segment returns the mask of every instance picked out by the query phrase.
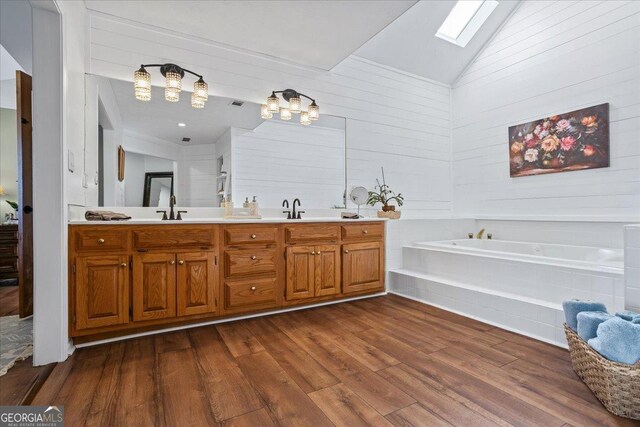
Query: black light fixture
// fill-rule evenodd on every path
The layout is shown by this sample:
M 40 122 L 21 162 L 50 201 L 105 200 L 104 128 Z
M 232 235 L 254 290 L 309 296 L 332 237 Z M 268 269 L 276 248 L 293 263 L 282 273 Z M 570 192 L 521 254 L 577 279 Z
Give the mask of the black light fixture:
M 145 67 L 159 67 L 161 74 L 166 78 L 165 89 L 165 100 L 172 102 L 178 102 L 180 93 L 182 89 L 182 80 L 186 72 L 199 78 L 194 84 L 194 88 L 191 99 L 191 105 L 195 108 L 203 108 L 208 98 L 208 84 L 203 80 L 203 76 L 174 64 L 168 63 L 166 64 L 142 64 L 138 70 L 134 72 L 134 89 L 136 99 L 143 101 L 149 101 L 151 98 L 151 79 L 150 74 Z
M 271 119 L 274 113 L 280 113 L 281 120 L 290 120 L 293 114 L 300 114 L 300 123 L 308 126 L 311 122 L 319 119 L 319 107 L 314 99 L 304 94 L 298 92 L 292 89 L 286 89 L 281 91 L 273 91 L 271 95 L 267 98 L 266 103 L 261 106 L 261 117 L 264 119 Z M 307 110 L 302 110 L 301 100 L 301 96 L 312 101 Z M 280 101 L 277 94 L 281 94 L 282 98 L 288 102 L 288 107 L 280 107 Z

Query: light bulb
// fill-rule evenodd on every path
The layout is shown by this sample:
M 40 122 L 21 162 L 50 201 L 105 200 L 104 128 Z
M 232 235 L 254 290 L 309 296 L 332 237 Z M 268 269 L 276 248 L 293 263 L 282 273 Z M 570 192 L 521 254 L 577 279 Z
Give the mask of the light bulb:
M 166 87 L 168 88 L 165 88 L 165 100 L 171 102 L 178 102 L 179 100 L 180 93 L 178 90 L 170 88 Z
M 268 110 L 271 113 L 278 113 L 279 111 L 279 99 L 275 94 L 275 92 L 272 92 L 272 95 L 267 98 L 267 102 Z
M 280 108 L 280 119 L 286 121 L 291 119 L 292 117 L 292 115 L 290 109 L 285 107 L 281 107 L 283 108 Z
M 309 113 L 306 111 L 302 111 L 300 114 L 300 123 L 303 125 L 310 125 L 311 123 L 311 121 L 309 117 Z
M 293 113 L 297 114 L 301 112 L 301 101 L 300 97 L 295 96 L 297 97 L 291 97 L 289 100 L 289 107 L 292 113 Z
M 268 111 L 268 107 L 266 104 L 262 104 L 261 107 L 261 118 L 264 119 L 271 119 L 273 116 L 273 114 Z
M 165 84 L 166 89 L 170 89 L 179 92 L 181 91 L 181 80 L 182 78 L 180 74 L 176 72 L 171 71 L 167 71 L 165 75 L 166 81 L 166 86 Z
M 204 108 L 205 104 L 205 99 L 198 96 L 197 96 L 196 92 L 193 92 L 191 98 L 191 104 L 193 108 L 201 109 Z
M 309 119 L 313 121 L 318 120 L 319 118 L 319 106 L 313 101 L 311 105 L 310 105 L 308 109 Z
M 141 68 L 134 72 L 134 90 L 136 99 L 143 101 L 150 101 L 151 97 L 151 81 L 150 74 L 141 65 Z
M 198 97 L 202 99 L 203 101 L 207 101 L 208 99 L 208 85 L 200 76 L 200 79 L 194 83 L 194 93 Z

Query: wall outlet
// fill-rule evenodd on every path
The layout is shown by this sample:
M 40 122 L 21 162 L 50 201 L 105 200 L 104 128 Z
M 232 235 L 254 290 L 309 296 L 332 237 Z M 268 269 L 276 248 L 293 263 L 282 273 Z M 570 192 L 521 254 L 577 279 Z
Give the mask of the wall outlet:
M 74 173 L 75 167 L 74 153 L 73 152 L 70 148 L 68 151 L 68 170 L 72 173 Z

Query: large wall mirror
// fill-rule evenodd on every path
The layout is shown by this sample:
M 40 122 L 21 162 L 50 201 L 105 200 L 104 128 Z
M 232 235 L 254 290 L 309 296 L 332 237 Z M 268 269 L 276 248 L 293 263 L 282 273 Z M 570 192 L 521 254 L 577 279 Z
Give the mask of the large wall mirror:
M 346 181 L 345 136 L 345 118 L 325 115 L 308 126 L 301 125 L 296 115 L 289 121 L 281 121 L 278 114 L 268 121 L 260 117 L 260 105 L 242 100 L 211 96 L 204 109 L 194 109 L 190 103 L 190 93 L 184 91 L 179 102 L 169 102 L 164 99 L 164 88 L 153 86 L 151 101 L 144 102 L 134 99 L 133 83 L 91 75 L 86 75 L 85 160 L 95 168 L 95 185 L 88 188 L 87 206 L 164 206 L 174 194 L 179 205 L 197 207 L 219 207 L 223 196 L 230 197 L 239 207 L 246 198 L 256 196 L 261 206 L 269 208 L 280 207 L 284 199 L 300 198 L 305 208 L 331 208 L 344 206 Z M 124 177 L 118 177 L 120 146 L 124 151 Z M 90 167 L 85 167 L 89 174 L 93 173 Z

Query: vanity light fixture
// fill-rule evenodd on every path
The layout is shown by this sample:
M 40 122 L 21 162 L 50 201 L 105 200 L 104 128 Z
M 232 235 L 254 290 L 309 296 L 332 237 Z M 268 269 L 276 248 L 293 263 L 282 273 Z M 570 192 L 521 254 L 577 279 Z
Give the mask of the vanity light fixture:
M 301 114 L 300 123 L 304 125 L 309 125 L 313 121 L 318 120 L 320 116 L 319 111 L 319 107 L 314 99 L 304 94 L 298 92 L 292 89 L 287 89 L 282 91 L 273 91 L 271 95 L 267 98 L 266 103 L 261 106 L 261 117 L 264 119 L 271 119 L 274 113 L 280 113 L 281 120 L 290 120 L 293 114 Z M 303 97 L 311 101 L 311 103 L 306 110 L 302 108 L 301 98 Z M 288 102 L 288 107 L 280 107 L 280 101 L 277 94 L 281 94 L 283 99 Z
M 195 108 L 203 108 L 208 98 L 208 84 L 204 81 L 202 76 L 190 70 L 181 67 L 175 64 L 166 63 L 168 64 L 142 64 L 140 68 L 134 72 L 134 90 L 136 99 L 143 101 L 150 101 L 151 97 L 151 76 L 145 67 L 159 67 L 161 73 L 165 78 L 165 100 L 172 102 L 178 102 L 180 98 L 180 93 L 182 90 L 182 83 L 185 73 L 189 73 L 199 78 L 195 83 L 191 99 L 191 105 Z

